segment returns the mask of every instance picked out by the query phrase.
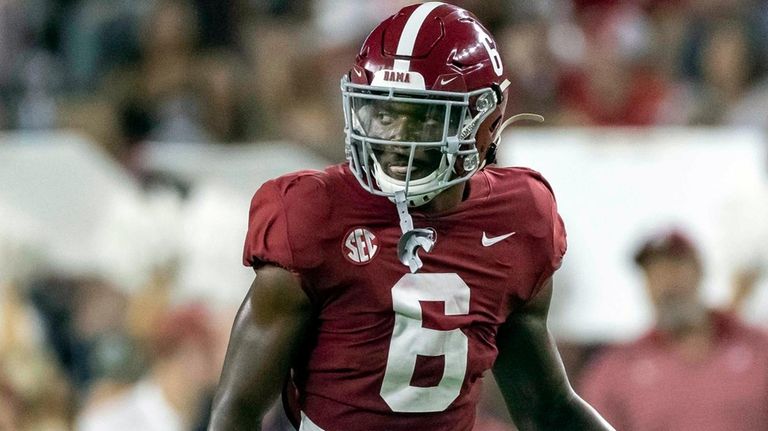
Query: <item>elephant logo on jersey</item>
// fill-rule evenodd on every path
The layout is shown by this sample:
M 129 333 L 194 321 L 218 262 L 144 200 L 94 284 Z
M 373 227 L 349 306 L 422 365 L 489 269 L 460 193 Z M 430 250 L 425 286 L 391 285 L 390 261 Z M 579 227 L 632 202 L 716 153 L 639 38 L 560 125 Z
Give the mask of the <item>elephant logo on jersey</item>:
M 342 246 L 342 251 L 347 260 L 356 265 L 363 265 L 369 263 L 375 256 L 379 248 L 379 239 L 369 230 L 362 227 L 358 227 L 350 230 L 346 236 Z

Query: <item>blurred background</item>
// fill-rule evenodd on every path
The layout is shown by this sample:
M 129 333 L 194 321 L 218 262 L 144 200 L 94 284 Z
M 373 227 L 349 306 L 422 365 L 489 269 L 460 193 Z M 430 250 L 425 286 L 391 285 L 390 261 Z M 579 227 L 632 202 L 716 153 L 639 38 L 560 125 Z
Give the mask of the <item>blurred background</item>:
M 343 121 L 339 83 L 370 28 L 411 1 L 383 0 L 0 0 L 0 430 L 204 429 L 234 313 L 252 280 L 252 271 L 240 264 L 250 196 L 266 179 L 298 169 L 320 168 L 343 160 Z M 708 305 L 735 313 L 758 327 L 768 328 L 768 164 L 768 3 L 760 0 L 468 0 L 452 2 L 473 11 L 496 37 L 512 83 L 508 111 L 541 113 L 547 120 L 542 126 L 508 128 L 500 153 L 501 165 L 526 165 L 542 172 L 553 185 L 569 235 L 569 252 L 557 276 L 551 323 L 572 380 L 577 381 L 585 365 L 601 348 L 636 338 L 652 325 L 653 314 L 632 256 L 645 239 L 671 227 L 685 231 L 697 246 L 704 266 L 703 294 Z M 512 429 L 495 394 L 489 390 L 482 408 L 480 430 Z M 265 430 L 285 429 L 277 413 Z

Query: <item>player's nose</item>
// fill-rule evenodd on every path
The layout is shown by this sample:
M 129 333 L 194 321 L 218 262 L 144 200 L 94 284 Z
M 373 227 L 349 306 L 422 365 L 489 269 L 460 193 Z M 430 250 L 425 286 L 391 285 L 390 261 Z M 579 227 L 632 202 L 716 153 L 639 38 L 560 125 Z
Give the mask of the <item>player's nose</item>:
M 412 121 L 407 117 L 404 116 L 397 119 L 392 123 L 391 128 L 391 135 L 390 139 L 396 141 L 409 141 L 413 140 L 414 135 Z

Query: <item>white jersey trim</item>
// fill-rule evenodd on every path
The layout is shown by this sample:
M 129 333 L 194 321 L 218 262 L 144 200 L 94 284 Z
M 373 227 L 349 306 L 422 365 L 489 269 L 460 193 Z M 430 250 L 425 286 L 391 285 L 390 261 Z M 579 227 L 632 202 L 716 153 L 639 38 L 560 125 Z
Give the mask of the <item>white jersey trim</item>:
M 310 420 L 302 410 L 301 415 L 301 420 L 300 424 L 299 431 L 325 431 Z

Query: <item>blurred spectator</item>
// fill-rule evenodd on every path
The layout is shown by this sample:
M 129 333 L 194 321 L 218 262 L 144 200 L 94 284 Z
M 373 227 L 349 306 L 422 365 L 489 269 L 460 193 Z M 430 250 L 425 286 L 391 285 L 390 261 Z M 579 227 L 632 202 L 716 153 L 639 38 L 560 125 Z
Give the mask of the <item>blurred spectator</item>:
M 510 95 L 506 109 L 510 112 L 533 112 L 543 114 L 548 120 L 553 114 L 552 101 L 556 99 L 556 94 L 559 76 L 554 56 L 547 46 L 548 34 L 552 29 L 541 19 L 534 19 L 515 25 L 509 26 L 499 33 L 499 44 L 502 50 L 502 55 L 511 72 L 509 76 L 511 82 Z
M 648 294 L 655 309 L 656 325 L 651 332 L 631 344 L 610 349 L 599 357 L 585 373 L 580 393 L 619 430 L 627 431 L 656 429 L 683 431 L 729 430 L 752 431 L 765 430 L 768 418 L 768 336 L 745 326 L 734 316 L 707 309 L 700 296 L 699 287 L 703 269 L 698 253 L 692 242 L 680 231 L 669 231 L 650 239 L 637 253 L 635 259 L 644 272 Z
M 150 135 L 150 139 L 164 141 L 199 142 L 211 140 L 202 123 L 203 100 L 195 91 L 194 73 L 195 49 L 199 35 L 196 15 L 193 8 L 186 2 L 167 0 L 158 3 L 144 24 L 142 32 L 142 61 L 140 65 L 139 83 L 144 99 L 154 123 Z
M 107 283 L 97 278 L 63 278 L 54 277 L 37 280 L 32 284 L 29 294 L 32 302 L 41 315 L 47 338 L 56 357 L 81 396 L 97 381 L 106 378 L 128 381 L 137 377 L 141 371 L 141 363 L 131 339 L 125 331 L 124 326 L 128 300 L 123 294 Z
M 77 420 L 76 429 L 83 431 L 98 431 L 102 430 L 127 431 L 137 430 L 178 431 L 191 429 L 199 423 L 201 413 L 207 410 L 207 395 L 215 382 L 219 367 L 216 361 L 215 342 L 210 320 L 206 309 L 199 305 L 189 305 L 168 311 L 155 325 L 150 347 L 150 368 L 146 376 L 122 393 L 105 399 L 93 399 L 84 409 Z
M 649 126 L 662 122 L 662 114 L 665 100 L 670 97 L 670 81 L 647 61 L 650 42 L 649 21 L 636 6 L 614 2 L 606 6 L 591 3 L 580 8 L 576 16 L 582 29 L 585 42 L 583 57 L 575 65 L 564 68 L 559 87 L 559 99 L 563 111 L 562 120 L 568 124 L 607 126 Z
M 213 142 L 218 143 L 245 142 L 261 131 L 252 127 L 254 114 L 261 102 L 254 94 L 252 75 L 240 51 L 239 43 L 229 42 L 240 33 L 235 29 L 215 37 L 212 28 L 225 24 L 231 11 L 210 15 L 210 6 L 205 2 L 192 3 L 175 0 L 156 1 L 137 23 L 137 60 L 113 69 L 102 80 L 101 100 L 111 108 L 114 123 L 116 136 L 107 142 L 111 152 L 135 172 L 142 172 L 142 166 L 135 166 L 144 142 L 151 141 L 193 143 Z M 88 127 L 96 130 L 96 125 L 91 122 Z M 194 6 L 202 8 L 205 13 L 201 14 Z
M 693 28 L 693 38 L 692 43 L 696 44 L 694 60 L 695 73 L 699 80 L 694 82 L 696 88 L 693 92 L 693 109 L 689 121 L 694 124 L 706 124 L 710 125 L 721 124 L 729 120 L 760 74 L 760 63 L 756 45 L 752 40 L 751 32 L 753 28 L 748 20 L 735 17 L 733 18 L 721 18 L 708 22 L 699 22 Z
M 200 34 L 200 45 L 204 48 L 231 46 L 237 43 L 238 32 L 237 19 L 237 0 L 194 0 L 193 2 L 199 22 Z
M 137 60 L 138 52 L 138 23 L 147 12 L 151 2 L 146 0 L 79 0 L 75 1 L 53 2 L 55 9 L 51 14 L 50 22 L 52 37 L 52 49 L 59 52 L 66 66 L 69 88 L 78 91 L 91 92 L 100 87 L 101 81 L 113 68 L 126 65 Z
M 0 429 L 12 431 L 19 429 L 20 416 L 22 409 L 16 395 L 6 382 L 4 378 L 0 375 Z
M 222 143 L 241 142 L 245 140 L 247 135 L 247 114 L 245 108 L 247 102 L 244 98 L 245 83 L 243 77 L 248 74 L 242 63 L 233 53 L 225 51 L 215 51 L 200 57 L 199 68 L 202 74 L 200 78 L 201 84 L 200 92 L 202 98 L 206 101 L 202 121 L 214 141 Z
M 17 287 L 0 283 L 0 430 L 46 430 L 55 431 L 67 429 L 76 406 L 70 385 L 39 332 L 40 324 L 34 311 L 24 300 Z
M 317 82 L 334 82 L 349 67 L 345 60 L 365 36 L 361 29 L 410 1 L 406 0 L 369 1 L 331 0 L 316 1 L 110 0 L 9 0 L 0 4 L 0 57 L 12 60 L 0 63 L 0 128 L 40 129 L 55 126 L 83 129 L 121 159 L 131 156 L 125 151 L 146 140 L 186 142 L 235 142 L 285 139 L 300 143 L 332 160 L 341 160 L 342 129 L 338 128 L 339 94 L 335 84 L 318 86 Z M 581 125 L 733 124 L 767 126 L 768 83 L 764 80 L 768 55 L 768 8 L 764 3 L 747 0 L 631 0 L 587 0 L 523 2 L 456 0 L 490 24 L 510 65 L 511 93 L 510 112 L 539 111 L 556 124 Z
M 0 90 L 6 89 L 9 85 L 16 66 L 16 61 L 9 61 L 12 59 L 16 60 L 26 47 L 24 43 L 24 34 L 26 30 L 26 19 L 23 8 L 22 2 L 18 0 L 11 0 L 0 3 L 0 58 L 4 59 L 0 64 Z

